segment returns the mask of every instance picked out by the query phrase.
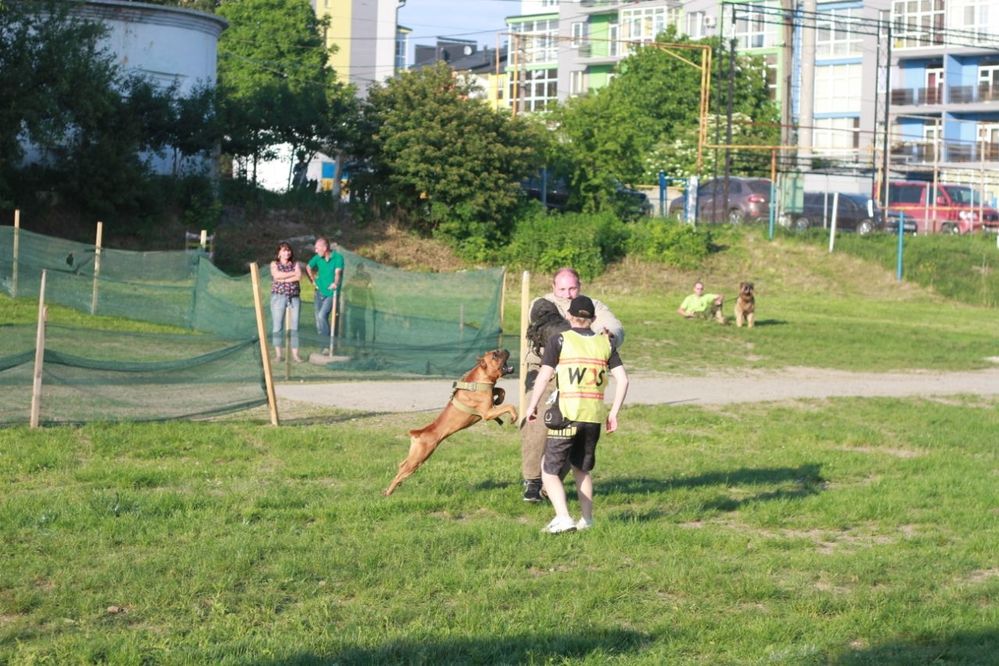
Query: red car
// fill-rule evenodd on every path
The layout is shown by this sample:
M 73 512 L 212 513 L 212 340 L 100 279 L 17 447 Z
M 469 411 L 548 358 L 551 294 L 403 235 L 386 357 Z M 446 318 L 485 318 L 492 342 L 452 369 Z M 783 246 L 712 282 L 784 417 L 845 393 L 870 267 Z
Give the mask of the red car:
M 938 183 L 933 197 L 933 183 L 918 181 L 901 181 L 889 183 L 889 214 L 894 215 L 901 213 L 914 220 L 919 233 L 941 232 L 946 233 L 969 233 L 987 229 L 993 231 L 999 230 L 999 210 L 982 204 L 980 194 L 967 185 Z

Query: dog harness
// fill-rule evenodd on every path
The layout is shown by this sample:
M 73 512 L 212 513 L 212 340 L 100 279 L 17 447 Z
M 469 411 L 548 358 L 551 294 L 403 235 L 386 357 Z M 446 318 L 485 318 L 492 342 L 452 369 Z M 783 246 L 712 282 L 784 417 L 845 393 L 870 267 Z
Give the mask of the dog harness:
M 475 409 L 464 404 L 457 400 L 456 393 L 459 390 L 467 390 L 475 392 L 492 392 L 494 383 L 478 382 L 471 382 L 455 381 L 452 385 L 451 404 L 458 410 L 468 414 L 479 414 Z

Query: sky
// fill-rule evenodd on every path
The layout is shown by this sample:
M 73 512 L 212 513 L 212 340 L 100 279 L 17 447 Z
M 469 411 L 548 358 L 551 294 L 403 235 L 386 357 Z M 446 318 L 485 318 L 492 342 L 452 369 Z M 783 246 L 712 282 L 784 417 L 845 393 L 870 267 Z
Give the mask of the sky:
M 483 45 L 495 47 L 496 41 L 496 33 L 506 29 L 505 16 L 518 15 L 521 3 L 517 0 L 407 0 L 406 5 L 399 10 L 399 23 L 411 29 L 410 43 L 434 44 L 437 36 L 447 36 L 474 40 Z

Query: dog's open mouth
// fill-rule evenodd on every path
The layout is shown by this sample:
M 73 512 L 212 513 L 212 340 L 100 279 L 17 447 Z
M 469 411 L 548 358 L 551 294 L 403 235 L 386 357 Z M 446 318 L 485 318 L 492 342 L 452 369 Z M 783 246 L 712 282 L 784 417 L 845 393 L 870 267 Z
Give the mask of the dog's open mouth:
M 502 362 L 501 371 L 503 376 L 514 373 L 514 369 L 512 365 L 508 363 L 510 355 L 509 351 L 505 349 L 501 349 L 494 352 L 495 355 L 502 358 Z

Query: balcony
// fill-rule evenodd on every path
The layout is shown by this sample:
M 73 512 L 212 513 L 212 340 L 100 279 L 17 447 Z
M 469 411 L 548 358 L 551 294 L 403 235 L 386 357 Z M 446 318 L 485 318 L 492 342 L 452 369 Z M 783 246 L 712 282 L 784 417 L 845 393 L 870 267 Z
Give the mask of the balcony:
M 579 4 L 580 12 L 584 14 L 591 14 L 614 10 L 623 5 L 628 3 L 629 0 L 580 0 Z
M 931 142 L 902 142 L 893 145 L 891 148 L 891 162 L 897 164 L 922 164 L 935 162 L 937 157 L 937 146 Z
M 949 89 L 949 102 L 956 104 L 968 104 L 999 101 L 999 84 L 993 84 L 983 83 L 978 85 L 958 86 L 951 86 Z
M 934 105 L 943 103 L 943 89 L 939 87 L 933 87 L 931 88 L 924 87 L 920 88 L 893 88 L 891 92 L 891 104 L 896 106 L 917 105 Z
M 976 144 L 964 143 L 948 143 L 945 147 L 948 161 L 955 162 L 970 162 L 974 163 L 987 162 L 995 162 L 999 161 L 999 143 L 987 143 L 981 142 Z
M 903 142 L 894 144 L 891 148 L 891 160 L 894 164 L 921 165 L 930 165 L 941 162 L 958 163 L 964 163 L 999 162 L 999 143 L 986 143 L 944 142 L 942 147 L 937 143 L 929 141 L 921 142 Z

